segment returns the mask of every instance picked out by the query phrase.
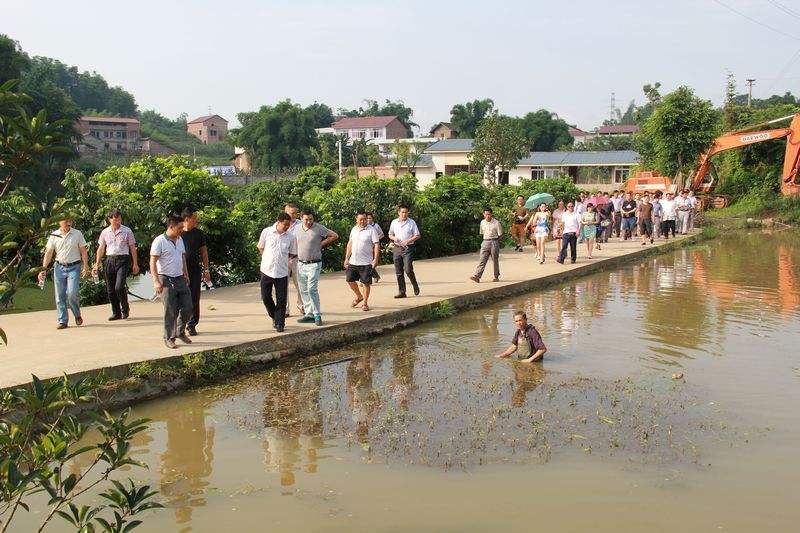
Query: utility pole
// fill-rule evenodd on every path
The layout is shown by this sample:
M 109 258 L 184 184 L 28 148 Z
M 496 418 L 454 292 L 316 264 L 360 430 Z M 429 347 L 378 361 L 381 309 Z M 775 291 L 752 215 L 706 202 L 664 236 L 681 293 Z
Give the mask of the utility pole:
M 339 178 L 341 180 L 343 176 L 342 173 L 342 139 L 338 137 L 337 141 L 338 155 Z
M 611 95 L 609 113 L 609 118 L 611 123 L 614 123 L 616 119 L 615 116 L 616 107 L 615 102 L 615 94 L 612 90 Z
M 756 80 L 754 79 L 746 79 L 746 82 L 749 88 L 748 93 L 748 97 L 747 106 L 751 108 L 752 96 L 752 87 Z

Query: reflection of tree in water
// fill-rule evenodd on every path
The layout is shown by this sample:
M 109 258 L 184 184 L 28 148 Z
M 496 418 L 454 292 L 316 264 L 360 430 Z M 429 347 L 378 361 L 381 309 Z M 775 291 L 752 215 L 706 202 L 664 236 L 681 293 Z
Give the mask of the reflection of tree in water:
M 301 459 L 301 452 L 304 447 L 306 461 L 305 472 L 312 473 L 317 471 L 317 450 L 321 447 L 323 426 L 322 413 L 319 405 L 322 374 L 322 369 L 317 369 L 291 374 L 288 369 L 274 369 L 266 375 L 266 392 L 263 407 L 264 437 L 262 441 L 265 469 L 269 472 L 279 472 L 281 486 L 292 486 L 295 482 L 295 469 Z
M 371 356 L 366 355 L 351 361 L 348 365 L 346 373 L 346 381 L 353 421 L 355 425 L 355 435 L 359 443 L 365 444 L 368 440 L 369 428 L 377 414 L 380 402 L 380 396 L 374 388 L 373 381 L 373 362 Z
M 161 456 L 160 479 L 160 490 L 162 495 L 168 499 L 169 505 L 175 508 L 176 523 L 184 523 L 190 521 L 193 507 L 204 506 L 206 501 L 200 496 L 208 484 L 205 480 L 212 472 L 214 437 L 214 427 L 206 428 L 205 419 L 205 407 L 199 400 L 187 406 L 185 402 L 165 402 L 164 405 L 172 407 L 163 418 L 166 424 L 166 449 Z M 188 400 L 197 400 L 197 396 L 191 395 Z
M 524 406 L 527 394 L 532 391 L 544 381 L 545 371 L 542 365 L 538 363 L 531 364 L 518 361 L 512 361 L 511 364 L 514 376 L 514 384 L 511 396 L 511 403 L 513 407 L 520 407 Z

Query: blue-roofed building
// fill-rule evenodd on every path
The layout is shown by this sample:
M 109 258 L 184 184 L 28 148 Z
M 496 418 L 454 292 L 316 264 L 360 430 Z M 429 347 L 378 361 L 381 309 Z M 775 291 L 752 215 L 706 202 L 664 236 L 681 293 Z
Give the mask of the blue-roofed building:
M 613 190 L 621 187 L 629 177 L 630 169 L 639 163 L 639 153 L 630 150 L 618 151 L 579 151 L 533 152 L 521 160 L 516 168 L 497 174 L 498 183 L 518 184 L 522 179 L 542 179 L 563 176 L 570 176 L 579 187 L 595 190 Z M 482 172 L 482 169 L 472 168 L 470 161 L 473 145 L 472 139 L 444 139 L 430 145 L 425 151 L 426 158 L 417 165 L 415 174 L 421 186 L 431 182 L 438 176 L 455 174 L 459 172 Z

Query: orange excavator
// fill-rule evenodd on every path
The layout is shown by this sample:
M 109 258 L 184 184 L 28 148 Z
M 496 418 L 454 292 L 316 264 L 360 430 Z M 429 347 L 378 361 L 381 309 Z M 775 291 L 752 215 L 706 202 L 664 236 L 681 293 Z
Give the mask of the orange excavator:
M 726 133 L 717 138 L 709 149 L 700 156 L 697 171 L 688 188 L 705 197 L 704 206 L 710 203 L 718 208 L 727 206 L 728 198 L 723 196 L 711 197 L 716 180 L 712 171 L 711 157 L 721 152 L 763 142 L 785 138 L 787 139 L 782 176 L 781 191 L 786 196 L 800 196 L 800 176 L 798 172 L 800 165 L 800 113 L 751 126 L 747 128 Z M 669 190 L 674 193 L 675 186 L 670 178 L 655 175 L 651 172 L 642 172 L 627 181 L 626 190 L 633 192 L 643 192 L 650 189 L 657 190 Z M 758 128 L 785 121 L 792 118 L 789 127 L 754 131 Z

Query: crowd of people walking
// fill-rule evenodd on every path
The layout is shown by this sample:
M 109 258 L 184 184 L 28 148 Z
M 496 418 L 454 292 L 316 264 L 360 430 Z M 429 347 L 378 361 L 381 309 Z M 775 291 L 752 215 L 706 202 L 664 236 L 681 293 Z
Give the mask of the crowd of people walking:
M 568 255 L 572 263 L 576 263 L 578 244 L 585 243 L 587 259 L 614 235 L 621 240 L 641 239 L 642 245 L 692 231 L 698 204 L 691 191 L 683 190 L 676 198 L 672 193 L 636 194 L 620 191 L 590 196 L 583 192 L 575 200 L 559 201 L 552 213 L 547 202 L 526 208 L 526 198 L 519 196 L 510 212 L 510 231 L 516 250 L 521 252 L 529 239 L 535 246 L 536 262 L 545 264 L 547 244 L 550 240 L 556 242 L 557 262 L 563 264 Z M 313 213 L 288 203 L 272 224 L 263 229 L 256 245 L 260 255 L 260 286 L 262 303 L 275 331 L 283 332 L 290 313 L 289 279 L 295 289 L 300 323 L 323 325 L 319 281 L 322 271 L 322 251 L 340 238 L 338 234 L 316 221 Z M 165 231 L 151 242 L 149 267 L 156 295 L 161 297 L 164 309 L 164 343 L 170 348 L 177 348 L 176 340 L 190 345 L 199 325 L 201 285 L 210 283 L 209 258 L 205 234 L 197 226 L 197 216 L 194 208 L 188 207 L 181 213 L 168 216 Z M 377 271 L 383 238 L 390 241 L 398 290 L 394 298 L 406 298 L 408 294 L 407 279 L 415 296 L 422 292 L 414 270 L 415 245 L 422 236 L 408 205 L 400 205 L 386 235 L 371 212 L 358 211 L 349 234 L 343 260 L 346 281 L 354 296 L 350 307 L 370 311 L 371 285 L 381 281 Z M 79 277 L 89 274 L 89 261 L 86 242 L 81 232 L 72 227 L 72 220 L 63 220 L 47 241 L 40 279 L 43 283 L 51 259 L 55 262 L 53 273 L 59 329 L 68 328 L 70 310 L 78 326 L 83 324 L 78 298 Z M 126 279 L 140 272 L 134 231 L 122 224 L 122 213 L 114 208 L 107 215 L 108 225 L 100 232 L 92 275 L 96 278 L 102 268 L 111 310 L 109 321 L 123 320 L 131 316 Z M 479 252 L 479 261 L 470 280 L 480 282 L 488 262 L 492 261 L 493 282 L 500 280 L 500 255 L 505 228 L 491 208 L 485 208 L 478 229 L 482 242 Z

